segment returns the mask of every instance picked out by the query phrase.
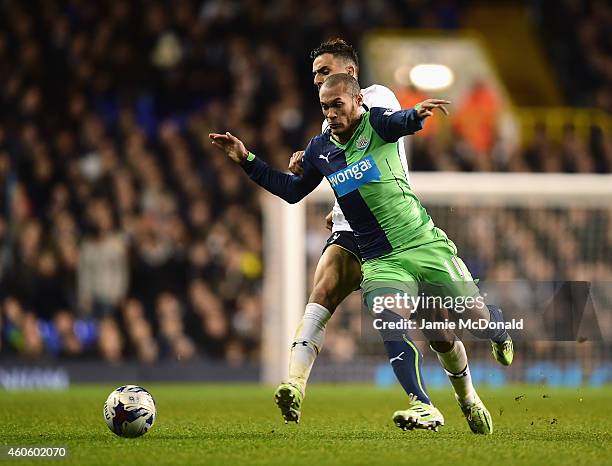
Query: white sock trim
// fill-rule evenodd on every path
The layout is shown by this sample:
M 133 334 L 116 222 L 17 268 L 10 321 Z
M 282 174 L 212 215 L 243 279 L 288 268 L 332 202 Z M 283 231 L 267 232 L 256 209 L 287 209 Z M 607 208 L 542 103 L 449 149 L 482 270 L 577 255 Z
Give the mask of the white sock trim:
M 299 386 L 303 394 L 305 393 L 306 384 L 315 360 L 323 345 L 326 324 L 332 315 L 325 307 L 315 303 L 307 303 L 303 317 L 296 331 L 294 340 L 291 348 L 289 370 L 289 381 Z
M 321 305 L 317 303 L 307 303 L 304 314 L 304 319 L 308 318 L 314 320 L 319 323 L 324 327 L 331 317 L 332 315 L 328 309 Z
M 469 368 L 467 356 L 463 343 L 459 340 L 455 340 L 452 348 L 448 352 L 442 353 L 436 352 L 441 365 L 447 374 L 457 396 L 463 402 L 468 402 L 472 401 L 475 394 L 475 390 L 472 384 Z
M 315 303 L 308 303 L 306 306 L 302 321 L 296 332 L 294 343 L 304 341 L 312 344 L 318 353 L 321 348 L 323 343 L 325 326 L 331 317 L 331 313 L 322 305 Z

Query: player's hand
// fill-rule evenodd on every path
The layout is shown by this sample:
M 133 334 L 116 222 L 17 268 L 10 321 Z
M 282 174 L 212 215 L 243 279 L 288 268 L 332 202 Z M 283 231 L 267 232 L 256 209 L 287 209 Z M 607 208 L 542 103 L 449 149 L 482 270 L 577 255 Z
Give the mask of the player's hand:
M 326 224 L 326 228 L 331 231 L 332 231 L 333 225 L 333 210 L 326 215 L 325 220 Z
M 446 100 L 436 99 L 428 99 L 424 101 L 416 104 L 414 108 L 418 116 L 422 119 L 424 119 L 433 115 L 433 110 L 438 109 L 446 115 L 450 115 L 448 111 L 444 105 L 450 104 L 451 102 Z
M 246 149 L 242 141 L 231 134 L 231 133 L 227 132 L 224 134 L 210 133 L 209 136 L 213 145 L 226 153 L 230 159 L 237 163 L 243 163 L 247 158 L 249 153 Z
M 303 161 L 304 151 L 298 151 L 294 152 L 290 159 L 288 168 L 290 172 L 297 176 L 303 175 L 303 167 L 302 163 Z

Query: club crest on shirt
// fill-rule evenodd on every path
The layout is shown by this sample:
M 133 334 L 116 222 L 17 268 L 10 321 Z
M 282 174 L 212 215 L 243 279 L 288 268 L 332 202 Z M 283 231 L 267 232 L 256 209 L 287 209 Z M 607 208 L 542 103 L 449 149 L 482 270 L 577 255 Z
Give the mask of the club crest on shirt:
M 367 148 L 369 144 L 369 139 L 365 136 L 361 136 L 356 142 L 356 146 L 357 150 L 363 150 Z

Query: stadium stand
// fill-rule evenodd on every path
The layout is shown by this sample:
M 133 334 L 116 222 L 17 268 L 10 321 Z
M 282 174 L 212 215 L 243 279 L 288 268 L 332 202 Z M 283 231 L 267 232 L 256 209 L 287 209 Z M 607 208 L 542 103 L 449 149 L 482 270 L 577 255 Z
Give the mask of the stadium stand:
M 0 238 L 2 242 L 0 342 L 1 352 L 33 358 L 86 358 L 100 355 L 110 363 L 132 358 L 149 363 L 165 358 L 186 360 L 199 355 L 224 359 L 233 364 L 258 360 L 261 319 L 262 238 L 258 190 L 211 147 L 207 140 L 208 131 L 229 128 L 274 165 L 284 169 L 289 156 L 318 131 L 321 119 L 310 79 L 308 51 L 333 33 L 357 44 L 361 33 L 374 26 L 454 29 L 460 26 L 458 3 L 413 1 L 344 2 L 339 17 L 331 16 L 325 1 L 311 0 L 306 11 L 297 0 L 286 1 L 271 10 L 263 1 L 228 2 L 183 0 L 170 10 L 163 2 L 131 1 L 90 2 L 85 0 L 23 2 L 8 0 L 0 3 L 0 206 Z M 524 212 L 503 212 L 505 252 L 495 255 L 483 236 L 482 256 L 468 258 L 482 275 L 513 277 L 520 273 L 545 280 L 562 270 L 610 270 L 601 258 L 612 253 L 612 237 L 602 238 L 604 251 L 591 251 L 588 246 L 593 231 L 612 232 L 610 210 L 593 213 L 573 212 L 533 217 Z M 552 141 L 541 127 L 532 143 L 514 154 L 500 154 L 491 140 L 483 141 L 484 159 L 459 136 L 449 147 L 441 147 L 432 136 L 415 142 L 412 170 L 473 170 L 612 173 L 612 137 L 596 127 L 585 142 L 568 125 L 561 142 Z M 610 20 L 610 7 L 603 2 L 592 2 L 593 9 L 583 15 L 582 42 L 589 46 L 590 77 L 580 81 L 580 94 L 569 96 L 573 104 L 595 105 L 610 111 L 609 37 L 599 33 Z M 345 332 L 328 340 L 331 353 L 347 358 L 356 341 Z M 557 65 L 571 70 L 560 75 L 563 82 L 575 79 L 574 70 L 582 65 L 567 61 L 582 54 L 550 51 Z M 559 43 L 563 17 L 542 21 L 547 35 Z M 537 250 L 544 236 L 548 244 L 573 244 L 572 248 Z M 468 236 L 456 239 L 460 247 L 476 238 Z M 526 264 L 520 259 L 536 255 L 542 260 Z M 291 19 L 306 15 L 298 26 Z M 254 31 L 261 40 L 251 42 Z

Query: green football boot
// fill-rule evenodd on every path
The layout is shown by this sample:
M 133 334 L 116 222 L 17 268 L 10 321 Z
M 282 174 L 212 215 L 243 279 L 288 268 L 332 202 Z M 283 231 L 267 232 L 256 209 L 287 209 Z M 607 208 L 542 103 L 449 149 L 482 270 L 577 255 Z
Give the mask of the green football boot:
M 473 433 L 487 435 L 493 433 L 493 425 L 491 416 L 484 404 L 476 394 L 473 401 L 468 403 L 461 401 L 457 395 L 454 395 L 466 419 L 470 428 Z
M 281 383 L 276 390 L 274 396 L 275 402 L 281 411 L 285 424 L 292 422 L 299 423 L 301 415 L 301 411 L 300 411 L 303 398 L 303 394 L 297 385 L 290 383 Z
M 508 366 L 512 363 L 514 354 L 513 346 L 513 342 L 510 336 L 505 340 L 501 343 L 497 343 L 491 340 L 492 353 L 496 361 L 505 366 Z
M 415 397 L 411 397 L 409 409 L 397 411 L 393 414 L 393 421 L 395 425 L 403 430 L 422 429 L 432 430 L 437 432 L 439 427 L 444 425 L 444 419 L 440 411 L 432 405 L 427 404 L 420 401 Z

